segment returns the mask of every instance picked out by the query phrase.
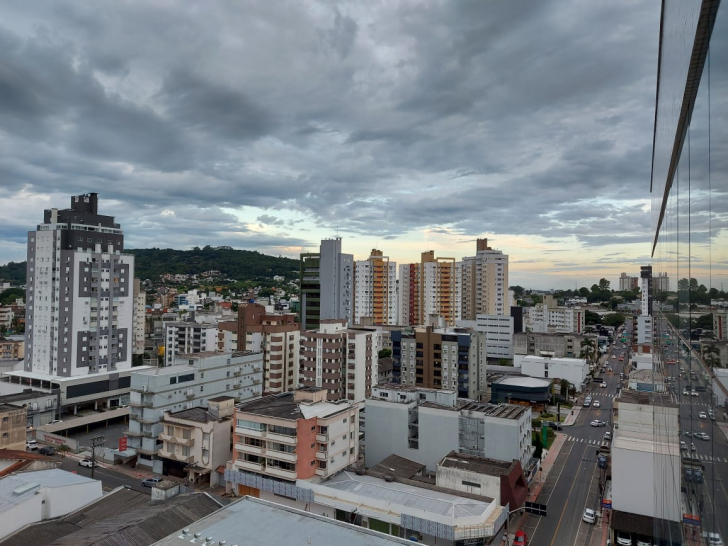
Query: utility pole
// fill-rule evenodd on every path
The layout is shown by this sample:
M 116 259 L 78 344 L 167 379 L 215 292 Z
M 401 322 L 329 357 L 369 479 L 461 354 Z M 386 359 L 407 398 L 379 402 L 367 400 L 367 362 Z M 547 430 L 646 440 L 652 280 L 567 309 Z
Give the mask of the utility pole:
M 105 436 L 98 436 L 91 439 L 92 446 L 91 463 L 91 479 L 94 479 L 94 471 L 96 464 L 96 448 L 102 446 L 105 441 Z

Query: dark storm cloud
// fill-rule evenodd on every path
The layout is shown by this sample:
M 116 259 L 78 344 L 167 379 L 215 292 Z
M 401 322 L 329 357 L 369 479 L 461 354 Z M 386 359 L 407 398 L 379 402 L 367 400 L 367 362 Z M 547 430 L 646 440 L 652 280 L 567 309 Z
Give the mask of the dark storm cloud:
M 225 0 L 204 3 L 105 2 L 9 2 L 0 11 L 0 196 L 21 203 L 30 195 L 51 195 L 65 203 L 68 194 L 97 190 L 137 244 L 202 245 L 226 240 L 245 245 L 305 246 L 312 243 L 285 229 L 293 213 L 307 219 L 295 231 L 340 229 L 348 237 L 406 238 L 413 229 L 472 237 L 483 233 L 539 236 L 556 240 L 575 235 L 583 246 L 608 245 L 616 224 L 629 233 L 628 242 L 648 241 L 649 215 L 634 203 L 648 198 L 659 6 L 648 3 L 536 2 L 442 2 L 294 1 L 241 3 Z M 255 232 L 239 220 L 252 206 L 265 234 Z

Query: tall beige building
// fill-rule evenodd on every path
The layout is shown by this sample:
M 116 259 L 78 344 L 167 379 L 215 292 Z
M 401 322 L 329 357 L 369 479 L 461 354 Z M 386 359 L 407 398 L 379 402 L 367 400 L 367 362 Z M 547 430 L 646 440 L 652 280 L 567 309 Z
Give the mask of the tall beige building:
M 363 319 L 368 318 L 373 325 L 397 325 L 397 314 L 398 308 L 397 301 L 396 262 L 390 262 L 388 257 L 383 255 L 382 251 L 373 248 L 368 259 L 355 262 L 354 275 L 355 296 L 354 319 L 354 324 L 361 324 Z
M 508 298 L 508 255 L 489 246 L 487 239 L 477 239 L 476 255 L 472 257 L 466 257 L 457 264 L 460 292 L 457 298 L 460 304 L 459 319 L 466 320 L 476 320 L 477 315 L 504 315 L 510 313 L 510 304 Z
M 400 270 L 399 305 L 400 312 L 398 320 L 401 325 L 424 325 L 432 314 L 442 318 L 447 326 L 454 326 L 456 318 L 456 266 L 454 258 L 442 257 L 435 258 L 434 251 L 422 252 L 420 263 L 401 265 Z

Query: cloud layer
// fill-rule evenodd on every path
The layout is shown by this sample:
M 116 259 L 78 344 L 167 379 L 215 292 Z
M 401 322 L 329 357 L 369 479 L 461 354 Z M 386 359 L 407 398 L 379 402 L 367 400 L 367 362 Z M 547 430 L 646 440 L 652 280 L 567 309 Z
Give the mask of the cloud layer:
M 469 1 L 331 2 L 326 1 L 96 2 L 9 2 L 0 11 L 0 205 L 14 204 L 1 228 L 8 247 L 0 251 L 0 262 L 23 258 L 23 236 L 42 216 L 42 207 L 65 207 L 71 194 L 98 190 L 105 213 L 115 214 L 126 230 L 130 247 L 220 244 L 294 255 L 335 230 L 358 241 L 409 240 L 441 229 L 454 238 L 507 235 L 559 242 L 569 239 L 578 249 L 620 243 L 634 246 L 633 257 L 648 253 L 650 215 L 644 206 L 648 199 L 659 14 L 659 6 L 647 3 Z

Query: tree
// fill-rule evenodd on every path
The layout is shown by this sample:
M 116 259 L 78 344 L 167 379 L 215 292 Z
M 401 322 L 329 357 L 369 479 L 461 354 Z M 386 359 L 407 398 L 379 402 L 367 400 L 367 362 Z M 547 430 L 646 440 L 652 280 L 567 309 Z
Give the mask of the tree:
M 68 446 L 65 444 L 61 444 L 56 447 L 56 452 L 60 454 L 63 458 L 65 457 L 66 453 L 70 451 Z
M 581 343 L 581 347 L 580 358 L 585 358 L 590 364 L 594 364 L 596 360 L 598 352 L 595 340 L 591 338 L 585 338 Z
M 590 293 L 589 289 L 585 287 L 581 287 L 578 292 L 581 297 L 588 297 Z
M 378 356 L 380 359 L 384 358 L 388 358 L 392 356 L 392 352 L 391 349 L 386 348 L 382 348 L 384 349 L 379 350 Z
M 569 400 L 569 392 L 570 384 L 568 380 L 564 379 L 562 379 L 560 383 L 561 390 L 561 394 L 564 399 L 564 401 L 568 402 Z
M 516 299 L 520 299 L 524 293 L 525 292 L 525 288 L 519 285 L 515 285 L 508 288 L 514 292 L 514 296 Z
M 605 315 L 602 319 L 602 325 L 606 326 L 618 327 L 625 323 L 626 318 L 624 314 L 620 313 L 612 313 Z
M 601 278 L 599 282 L 599 289 L 602 291 L 609 291 L 610 289 L 610 281 L 604 278 Z
M 719 355 L 720 353 L 718 347 L 713 344 L 703 346 L 702 353 L 703 359 L 707 365 L 711 368 L 720 367 L 720 359 Z
M 534 432 L 536 433 L 532 433 L 533 438 L 532 441 L 532 445 L 535 446 L 533 457 L 540 460 L 542 456 L 543 450 L 543 446 L 541 440 L 541 436 L 539 432 Z
M 25 299 L 25 290 L 20 288 L 10 288 L 0 293 L 0 304 L 5 305 L 9 305 L 15 303 L 16 299 Z

